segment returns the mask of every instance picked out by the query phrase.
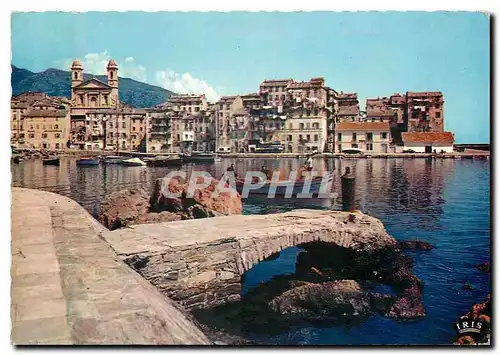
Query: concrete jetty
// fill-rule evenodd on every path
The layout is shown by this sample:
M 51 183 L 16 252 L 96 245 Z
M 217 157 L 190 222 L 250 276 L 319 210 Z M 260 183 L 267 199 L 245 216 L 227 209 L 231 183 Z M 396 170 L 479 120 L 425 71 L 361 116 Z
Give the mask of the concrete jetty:
M 96 221 L 76 202 L 56 194 L 35 190 L 12 188 L 12 220 L 11 317 L 12 323 L 11 342 L 17 345 L 40 344 L 180 344 L 210 344 L 209 340 L 178 306 L 121 261 L 106 242 L 100 236 L 108 231 Z
M 314 210 L 296 210 L 291 212 L 266 215 L 246 215 L 228 216 L 153 224 L 136 225 L 113 231 L 105 232 L 101 235 L 112 247 L 119 257 L 169 297 L 178 302 L 187 309 L 207 308 L 240 299 L 242 275 L 254 265 L 288 247 L 316 241 L 331 243 L 360 252 L 371 252 L 397 243 L 386 231 L 380 220 L 360 213 Z

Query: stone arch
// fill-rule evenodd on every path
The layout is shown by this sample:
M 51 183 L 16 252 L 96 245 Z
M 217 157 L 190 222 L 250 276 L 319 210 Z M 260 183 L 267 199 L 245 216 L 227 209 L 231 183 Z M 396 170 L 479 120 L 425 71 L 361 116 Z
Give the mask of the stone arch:
M 352 214 L 345 212 L 313 210 L 296 210 L 291 212 L 267 215 L 246 215 L 230 216 L 134 226 L 109 232 L 103 235 L 123 260 L 168 296 L 177 301 L 187 308 L 205 308 L 240 299 L 242 275 L 252 267 L 275 253 L 292 246 L 318 241 L 335 244 L 342 247 L 358 251 L 372 251 L 397 243 L 386 231 L 379 220 L 361 213 Z

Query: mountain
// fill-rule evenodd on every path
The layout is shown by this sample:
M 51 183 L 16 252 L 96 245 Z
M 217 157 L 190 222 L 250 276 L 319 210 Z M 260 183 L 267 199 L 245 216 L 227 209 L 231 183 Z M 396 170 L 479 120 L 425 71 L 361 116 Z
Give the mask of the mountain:
M 12 71 L 11 82 L 13 95 L 18 95 L 27 91 L 31 91 L 44 92 L 51 96 L 60 96 L 71 97 L 71 73 L 67 71 L 51 68 L 39 73 L 35 73 L 25 69 L 18 68 L 12 65 Z M 119 93 L 120 101 L 139 108 L 145 108 L 160 104 L 164 102 L 174 93 L 170 91 L 157 86 L 151 85 L 128 78 L 119 77 Z M 107 75 L 98 75 L 84 74 L 84 80 L 94 77 L 106 83 L 107 79 Z

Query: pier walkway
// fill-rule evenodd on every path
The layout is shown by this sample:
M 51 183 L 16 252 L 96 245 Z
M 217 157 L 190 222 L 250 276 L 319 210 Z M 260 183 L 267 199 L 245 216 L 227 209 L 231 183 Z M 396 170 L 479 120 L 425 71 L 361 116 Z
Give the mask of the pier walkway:
M 296 210 L 291 212 L 265 215 L 238 215 L 151 224 L 137 225 L 103 233 L 103 237 L 112 247 L 118 256 L 170 298 L 177 301 L 187 309 L 206 308 L 240 299 L 242 275 L 254 265 L 286 248 L 317 241 L 331 243 L 360 252 L 369 252 L 392 245 L 396 242 L 386 231 L 381 221 L 361 213 L 315 210 Z
M 100 235 L 107 230 L 96 221 L 76 202 L 56 194 L 35 190 L 12 188 L 12 220 L 11 317 L 12 323 L 11 342 L 17 345 L 40 344 L 209 344 L 208 340 L 198 327 L 188 319 L 175 303 L 163 295 L 150 284 L 121 261 Z

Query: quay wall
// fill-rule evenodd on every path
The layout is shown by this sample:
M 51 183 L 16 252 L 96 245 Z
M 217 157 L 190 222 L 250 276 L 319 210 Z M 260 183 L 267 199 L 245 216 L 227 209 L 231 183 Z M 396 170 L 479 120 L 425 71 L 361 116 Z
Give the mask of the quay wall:
M 210 341 L 185 311 L 121 261 L 101 236 L 108 231 L 94 219 L 75 201 L 56 194 L 32 189 L 12 188 L 12 214 L 11 319 L 12 323 L 11 342 L 17 345 L 40 344 L 106 345 L 119 344 L 151 345 L 174 344 L 209 345 Z

